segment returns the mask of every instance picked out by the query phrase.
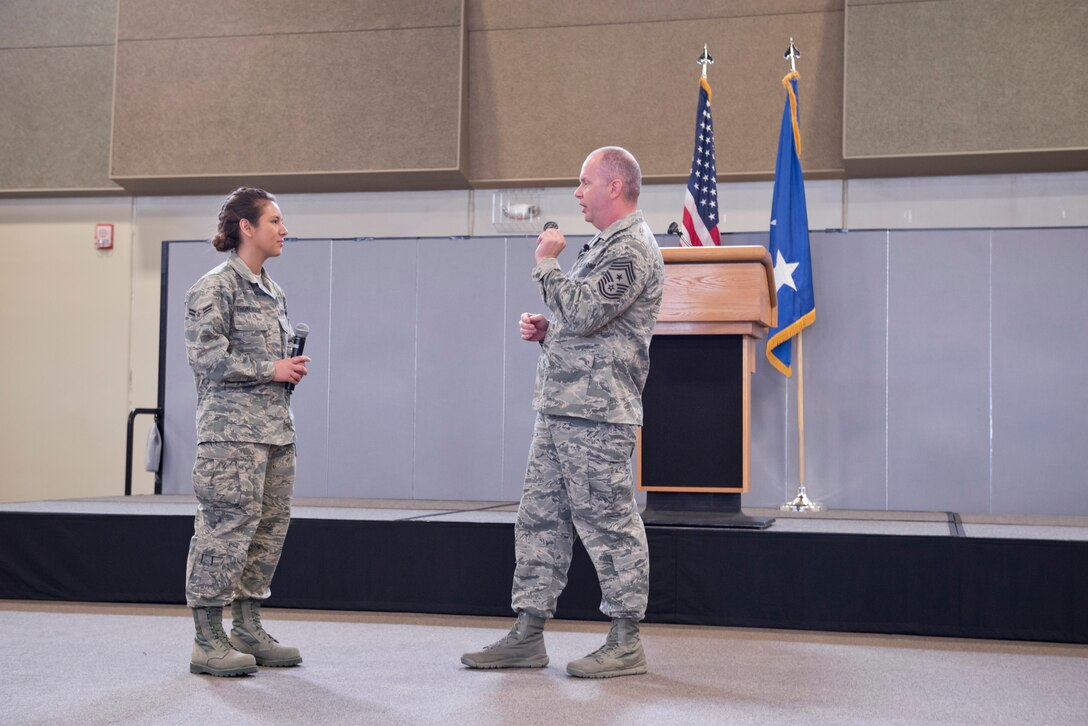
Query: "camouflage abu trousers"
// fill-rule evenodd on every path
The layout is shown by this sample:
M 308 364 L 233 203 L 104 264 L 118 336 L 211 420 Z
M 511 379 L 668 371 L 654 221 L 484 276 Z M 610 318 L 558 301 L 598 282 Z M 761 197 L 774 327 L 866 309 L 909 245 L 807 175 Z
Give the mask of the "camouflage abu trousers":
M 278 563 L 290 521 L 290 510 L 295 474 L 295 445 L 282 446 L 236 442 L 198 443 L 193 479 L 198 505 L 186 569 L 186 600 L 189 607 L 211 607 L 225 605 L 236 599 L 266 599 L 270 594 L 270 583 Z
M 635 425 L 602 423 L 567 417 L 537 414 L 523 492 L 515 527 L 516 562 L 512 592 L 512 608 L 545 618 L 553 617 L 558 597 L 566 585 L 575 530 L 596 568 L 602 592 L 601 611 L 611 618 L 644 618 L 649 588 L 649 561 L 645 529 L 635 502 L 630 461 L 636 440 Z

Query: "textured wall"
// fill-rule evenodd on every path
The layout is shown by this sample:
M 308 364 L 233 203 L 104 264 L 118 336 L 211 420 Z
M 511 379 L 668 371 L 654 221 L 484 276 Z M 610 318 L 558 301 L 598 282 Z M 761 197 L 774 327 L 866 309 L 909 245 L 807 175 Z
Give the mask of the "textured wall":
M 482 185 L 538 180 L 574 180 L 587 151 L 606 144 L 625 145 L 637 155 L 646 178 L 659 181 L 686 181 L 691 160 L 700 67 L 695 63 L 706 42 L 716 63 L 709 68 L 719 179 L 767 178 L 773 174 L 777 132 L 785 96 L 780 80 L 790 68 L 782 56 L 792 36 L 801 50 L 801 90 L 806 172 L 812 177 L 841 175 L 842 0 L 753 2 L 716 2 L 687 6 L 643 4 L 633 8 L 618 0 L 592 4 L 561 2 L 515 7 L 498 0 L 482 0 L 469 4 L 469 178 Z
M 110 118 L 117 0 L 6 0 L 0 4 L 0 121 L 0 194 L 94 191 L 100 193 L 121 190 L 108 177 Z
M 1088 22 L 1088 4 L 1082 0 L 1040 0 L 1028 3 L 1017 0 L 848 0 L 846 18 L 845 120 L 843 140 L 848 174 L 876 176 L 903 173 L 954 173 L 1083 169 L 1088 167 L 1088 128 L 1082 121 L 1088 106 L 1088 80 L 1069 54 L 1082 47 Z
M 241 182 L 262 183 L 281 191 L 326 191 L 366 188 L 418 188 L 461 185 L 462 0 L 414 0 L 410 2 L 332 2 L 300 4 L 288 1 L 224 3 L 208 0 L 185 3 L 161 0 L 140 3 L 121 0 L 111 177 L 133 192 L 223 192 Z
M 792 36 L 799 47 L 803 164 L 808 178 L 1058 171 L 1088 169 L 1088 132 L 1082 122 L 1088 83 L 1073 59 L 1088 21 L 1088 4 L 1080 0 L 717 0 L 700 3 L 659 3 L 481 0 L 320 0 L 309 2 L 236 0 L 10 0 L 0 4 L 0 196 L 92 193 L 221 194 L 244 181 L 285 192 L 313 192 L 546 186 L 572 183 L 587 151 L 604 144 L 622 144 L 637 153 L 648 182 L 682 182 L 688 173 L 699 69 L 694 62 L 706 42 L 717 62 L 710 68 L 720 181 L 769 180 L 784 95 L 780 82 L 788 67 L 781 55 Z

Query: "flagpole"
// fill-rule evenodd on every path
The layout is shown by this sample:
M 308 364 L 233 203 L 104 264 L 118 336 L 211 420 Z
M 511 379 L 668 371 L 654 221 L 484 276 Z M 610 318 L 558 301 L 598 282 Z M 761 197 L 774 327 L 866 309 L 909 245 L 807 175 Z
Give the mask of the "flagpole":
M 806 489 L 805 456 L 804 399 L 803 338 L 803 329 L 795 335 L 796 345 L 796 355 L 795 364 L 797 376 L 797 403 L 799 454 L 799 487 L 796 495 L 792 500 L 781 505 L 780 509 L 784 511 L 805 512 L 822 512 L 823 506 L 809 499 Z M 791 36 L 789 47 L 783 56 L 790 61 L 791 72 L 796 73 L 796 60 L 800 55 Z
M 805 475 L 805 438 L 804 415 L 804 380 L 803 357 L 803 330 L 796 335 L 797 345 L 797 405 L 799 448 L 799 483 L 802 489 L 805 487 L 806 480 Z
M 804 400 L 803 337 L 803 332 L 799 332 L 795 338 L 797 344 L 795 365 L 797 377 L 797 400 L 799 443 L 799 485 L 797 494 L 792 500 L 782 505 L 780 509 L 784 511 L 807 512 L 818 512 L 823 510 L 822 505 L 809 499 L 806 489 L 805 458 Z

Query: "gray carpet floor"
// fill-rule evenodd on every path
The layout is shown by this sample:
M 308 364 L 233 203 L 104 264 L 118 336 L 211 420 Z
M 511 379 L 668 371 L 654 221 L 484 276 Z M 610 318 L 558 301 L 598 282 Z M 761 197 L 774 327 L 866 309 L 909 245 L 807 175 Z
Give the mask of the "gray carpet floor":
M 1088 646 L 662 625 L 642 626 L 650 670 L 648 675 L 596 681 L 573 679 L 565 675 L 565 663 L 588 653 L 602 643 L 607 624 L 553 620 L 545 631 L 551 665 L 541 670 L 478 672 L 460 666 L 460 654 L 498 639 L 509 627 L 511 619 L 267 609 L 264 623 L 281 641 L 301 647 L 305 664 L 291 669 L 261 669 L 258 675 L 226 679 L 188 674 L 192 627 L 188 609 L 175 606 L 109 605 L 0 601 L 0 724 L 480 724 L 860 724 L 1088 724 Z

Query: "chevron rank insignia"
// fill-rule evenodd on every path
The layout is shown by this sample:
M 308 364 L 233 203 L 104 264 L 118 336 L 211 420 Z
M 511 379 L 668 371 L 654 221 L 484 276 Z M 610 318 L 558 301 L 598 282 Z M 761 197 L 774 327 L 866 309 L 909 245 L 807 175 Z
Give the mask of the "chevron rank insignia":
M 629 261 L 616 261 L 609 265 L 600 278 L 598 285 L 601 295 L 606 298 L 612 300 L 620 299 L 631 286 L 634 276 L 633 262 Z

